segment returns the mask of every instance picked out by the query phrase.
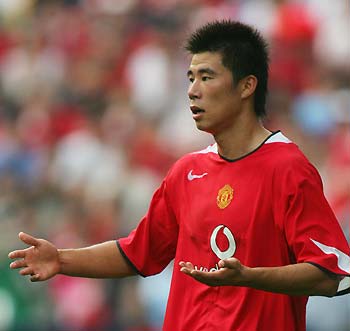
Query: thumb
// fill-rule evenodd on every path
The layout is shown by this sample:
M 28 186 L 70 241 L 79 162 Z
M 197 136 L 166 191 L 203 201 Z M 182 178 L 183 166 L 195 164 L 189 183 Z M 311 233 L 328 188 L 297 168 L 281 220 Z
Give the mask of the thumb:
M 34 246 L 38 246 L 39 244 L 39 240 L 30 235 L 23 232 L 20 232 L 18 236 L 19 236 L 20 240 L 27 244 L 27 245 Z
M 229 259 L 221 260 L 220 260 L 218 264 L 220 268 L 228 268 L 235 269 L 241 265 L 239 264 L 241 264 L 239 260 L 235 258 L 227 258 Z

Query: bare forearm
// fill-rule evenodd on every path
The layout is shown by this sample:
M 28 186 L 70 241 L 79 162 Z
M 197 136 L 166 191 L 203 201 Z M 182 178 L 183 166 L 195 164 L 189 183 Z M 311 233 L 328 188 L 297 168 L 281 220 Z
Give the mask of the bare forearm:
M 218 261 L 219 269 L 212 272 L 196 270 L 191 262 L 180 261 L 180 271 L 209 286 L 239 286 L 248 287 L 271 292 L 292 295 L 301 295 L 310 296 L 314 295 L 325 296 L 332 296 L 336 294 L 340 280 L 338 276 L 328 274 L 311 264 L 307 263 L 302 263 L 289 265 L 278 267 L 249 267 L 242 265 L 238 259 L 234 258 Z
M 310 296 L 314 295 L 333 296 L 337 290 L 339 279 L 335 276 L 330 276 L 315 266 L 308 263 L 300 263 L 281 267 L 251 268 L 246 269 L 246 282 L 245 286 L 267 291 L 291 295 L 305 295 Z
M 59 249 L 60 273 L 71 276 L 94 278 L 117 278 L 134 275 L 135 273 L 133 269 L 127 263 L 121 254 L 117 246 L 115 241 L 110 241 L 84 248 L 76 249 Z

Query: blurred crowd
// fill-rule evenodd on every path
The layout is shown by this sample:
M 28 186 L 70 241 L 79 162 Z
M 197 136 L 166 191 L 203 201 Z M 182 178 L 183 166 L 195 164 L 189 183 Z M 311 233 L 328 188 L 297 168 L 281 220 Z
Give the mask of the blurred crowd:
M 31 283 L 8 268 L 8 251 L 21 247 L 16 234 L 21 231 L 49 239 L 59 247 L 82 247 L 128 234 L 146 211 L 152 194 L 173 162 L 185 153 L 205 147 L 212 142 L 211 137 L 196 130 L 191 115 L 186 91 L 188 86 L 186 75 L 189 57 L 182 48 L 182 43 L 191 30 L 213 19 L 231 18 L 255 25 L 269 41 L 271 48 L 270 90 L 268 99 L 266 125 L 271 130 L 281 129 L 285 135 L 295 141 L 316 166 L 322 175 L 326 194 L 348 238 L 350 215 L 350 10 L 348 0 L 116 0 L 0 0 L 0 331 L 107 331 L 111 330 L 130 331 L 160 330 L 171 273 L 171 266 L 159 276 L 143 279 L 136 277 L 126 280 L 92 280 L 59 276 L 45 283 Z M 309 306 L 308 331 L 350 331 L 350 302 L 349 295 L 338 299 L 313 298 Z

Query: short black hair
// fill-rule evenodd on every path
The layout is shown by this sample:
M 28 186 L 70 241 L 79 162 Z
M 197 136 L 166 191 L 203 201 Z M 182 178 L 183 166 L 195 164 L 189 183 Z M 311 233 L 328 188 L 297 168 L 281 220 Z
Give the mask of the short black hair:
M 190 35 L 185 45 L 185 49 L 192 54 L 197 54 L 205 52 L 219 52 L 222 56 L 222 64 L 231 71 L 235 85 L 243 78 L 249 75 L 254 75 L 258 81 L 254 97 L 254 110 L 257 116 L 261 118 L 265 116 L 266 112 L 265 108 L 267 91 L 269 66 L 268 46 L 266 42 L 259 32 L 254 28 L 240 22 L 228 20 L 209 22 L 197 30 Z

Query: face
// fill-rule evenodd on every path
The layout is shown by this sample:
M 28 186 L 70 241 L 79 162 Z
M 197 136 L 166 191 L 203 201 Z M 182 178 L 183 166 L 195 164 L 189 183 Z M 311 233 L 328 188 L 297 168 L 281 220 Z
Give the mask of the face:
M 198 129 L 214 134 L 218 134 L 225 130 L 233 127 L 241 108 L 241 95 L 239 91 L 239 84 L 234 87 L 231 71 L 222 64 L 222 57 L 220 53 L 212 52 L 205 52 L 193 55 L 191 63 L 187 74 L 190 82 L 188 91 L 188 95 L 190 99 L 190 107 Z

